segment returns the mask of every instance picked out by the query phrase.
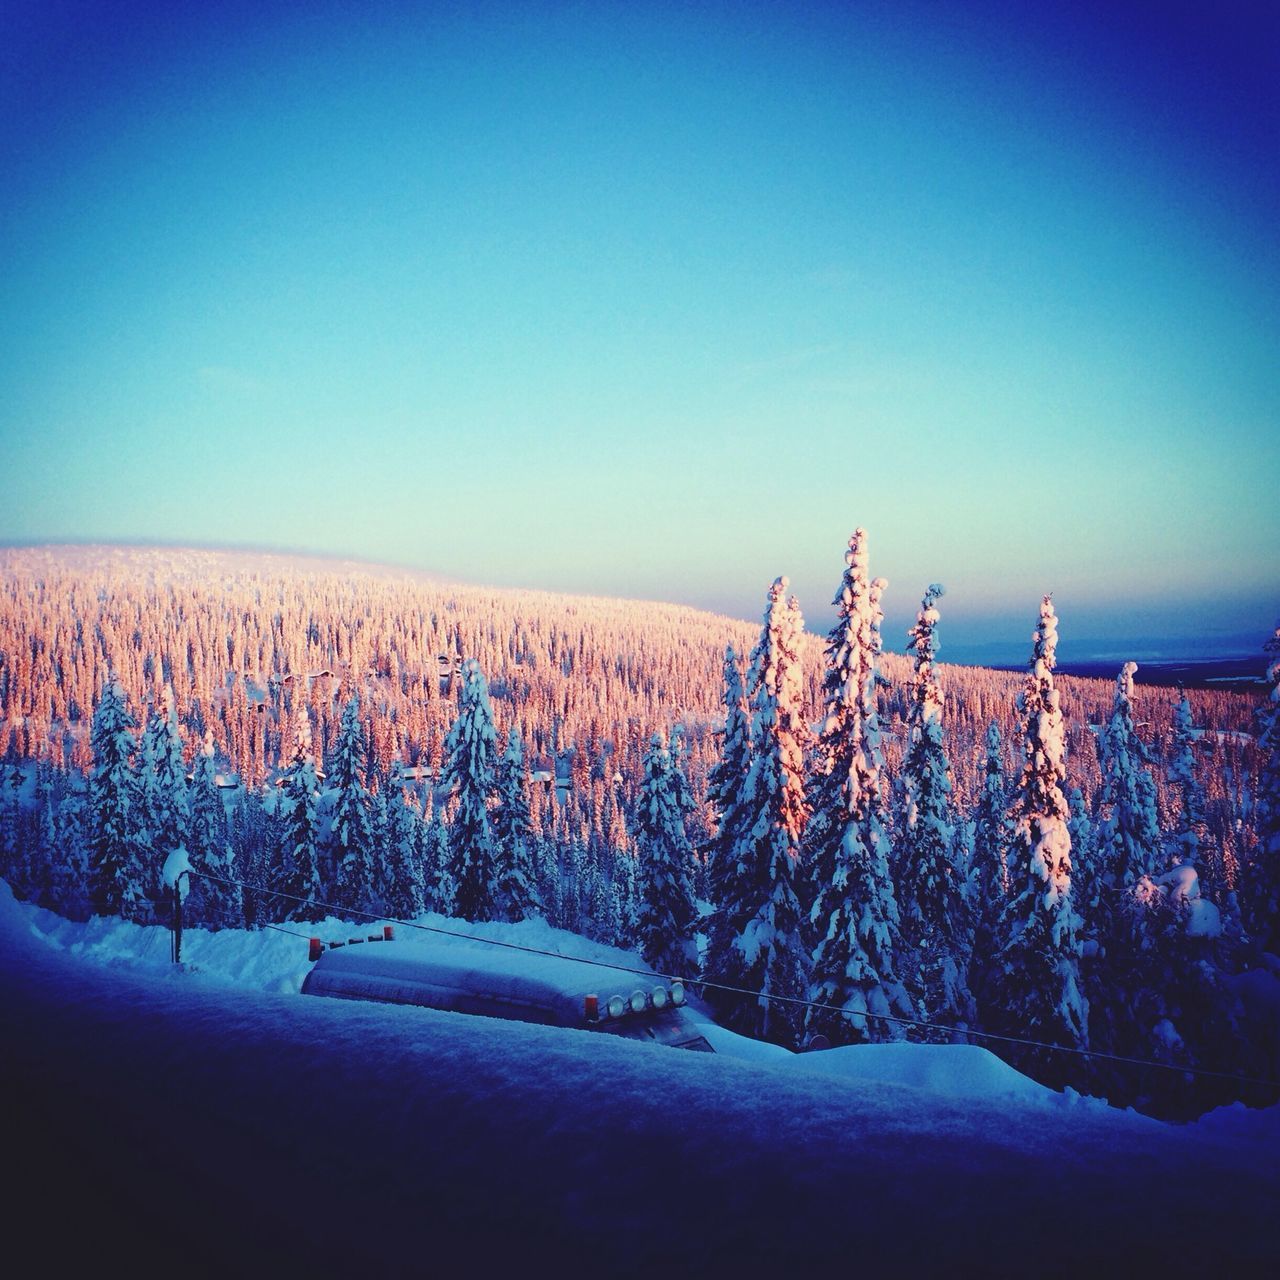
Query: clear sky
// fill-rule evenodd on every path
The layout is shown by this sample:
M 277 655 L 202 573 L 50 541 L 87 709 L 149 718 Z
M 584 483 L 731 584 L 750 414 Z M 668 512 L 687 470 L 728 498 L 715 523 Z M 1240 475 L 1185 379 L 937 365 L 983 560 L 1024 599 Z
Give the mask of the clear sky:
M 851 528 L 869 529 L 873 571 L 889 577 L 887 637 L 895 646 L 927 582 L 945 583 L 943 644 L 1027 643 L 1043 590 L 1055 592 L 1064 638 L 1150 637 L 1150 647 L 1263 636 L 1280 610 L 1280 6 L 1272 4 L 858 4 L 185 5 L 0 3 L 0 541 L 149 540 L 323 550 L 424 567 L 465 580 L 682 600 L 754 618 L 773 575 L 788 572 L 810 620 L 825 626 Z

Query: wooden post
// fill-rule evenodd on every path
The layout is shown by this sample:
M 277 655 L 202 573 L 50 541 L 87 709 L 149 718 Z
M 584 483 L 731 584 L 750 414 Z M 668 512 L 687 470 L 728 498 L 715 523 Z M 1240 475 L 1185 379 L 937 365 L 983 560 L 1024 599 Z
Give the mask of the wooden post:
M 171 889 L 172 899 L 172 919 L 173 923 L 172 946 L 172 957 L 175 964 L 181 964 L 181 949 L 183 922 L 182 895 L 178 884 L 176 880 Z

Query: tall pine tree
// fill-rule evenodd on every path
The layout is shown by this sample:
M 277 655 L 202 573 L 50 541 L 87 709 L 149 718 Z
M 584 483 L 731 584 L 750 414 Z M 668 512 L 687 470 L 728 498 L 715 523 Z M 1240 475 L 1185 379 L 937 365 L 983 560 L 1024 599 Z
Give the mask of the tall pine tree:
M 698 820 L 698 810 L 689 781 L 688 770 L 689 753 L 685 727 L 678 723 L 671 728 L 668 744 L 668 765 L 670 787 L 675 807 L 680 817 L 681 828 L 687 834 L 683 845 L 686 874 L 692 891 L 696 897 L 700 881 L 705 884 L 705 877 L 702 873 L 703 864 L 695 849 L 694 828 Z M 705 831 L 701 838 L 705 843 Z
M 1176 790 L 1180 803 L 1178 816 L 1172 839 L 1172 860 L 1174 864 L 1188 864 L 1196 868 L 1201 884 L 1201 890 L 1208 889 L 1203 845 L 1205 830 L 1205 797 L 1196 774 L 1195 761 L 1196 734 L 1193 724 L 1190 703 L 1183 691 L 1173 710 L 1172 756 L 1169 767 L 1169 780 Z
M 496 918 L 512 921 L 523 920 L 539 910 L 533 859 L 533 842 L 529 790 L 529 771 L 525 758 L 522 738 L 518 726 L 513 726 L 508 733 L 506 749 L 497 767 L 497 805 L 492 814 L 494 861 L 494 910 Z
M 636 803 L 635 822 L 637 840 L 639 908 L 638 935 L 645 962 L 663 974 L 687 977 L 696 967 L 696 955 L 693 945 L 695 910 L 689 876 L 689 846 L 677 790 L 673 782 L 675 769 L 659 734 L 654 734 L 643 760 L 643 774 Z
M 1161 896 L 1153 884 L 1161 851 L 1154 778 L 1146 767 L 1148 755 L 1136 731 L 1132 711 L 1134 663 L 1125 662 L 1117 678 L 1112 714 L 1103 738 L 1102 821 L 1097 835 L 1094 862 L 1097 882 L 1094 919 L 1086 921 L 1102 949 L 1091 1004 L 1090 1040 L 1096 1048 L 1138 1055 L 1147 1051 L 1153 1027 L 1165 1017 L 1157 978 Z
M 1009 798 L 1004 769 L 1004 746 L 998 723 L 991 721 L 986 732 L 982 784 L 973 816 L 973 844 L 968 884 L 969 914 L 973 924 L 971 980 L 976 988 L 984 983 L 991 958 L 994 954 L 1001 920 L 1009 890 L 1008 870 L 1004 861 L 1010 843 Z
M 457 915 L 457 884 L 455 879 L 448 830 L 443 819 L 443 804 L 438 800 L 433 804 L 430 819 L 423 825 L 421 857 L 425 907 L 429 911 L 448 916 Z
M 970 932 L 962 868 L 955 865 L 959 844 L 949 764 L 944 747 L 943 696 L 936 676 L 938 601 L 944 590 L 935 583 L 926 590 L 916 622 L 907 635 L 914 654 L 914 676 L 907 725 L 908 743 L 903 765 L 903 808 L 900 831 L 898 898 L 905 942 L 915 951 L 911 972 L 918 977 L 917 993 L 927 1019 L 949 1025 L 972 1025 L 975 1016 L 967 978 Z
M 317 842 L 318 778 L 311 746 L 310 722 L 304 705 L 295 717 L 293 751 L 278 793 L 277 824 L 277 845 L 266 887 L 278 891 L 281 896 L 265 895 L 264 909 L 272 919 L 315 921 L 324 918 L 325 910 L 316 904 L 322 895 Z
M 359 696 L 354 693 L 344 706 L 336 742 L 330 761 L 326 782 L 333 795 L 327 858 L 337 903 L 344 907 L 367 911 L 378 911 L 378 870 L 375 866 L 375 845 L 369 793 L 365 784 L 367 753 L 360 717 Z
M 210 928 L 238 927 L 244 922 L 240 887 L 228 882 L 244 878 L 237 874 L 224 804 L 217 780 L 215 754 L 211 730 L 206 730 L 203 746 L 194 759 L 190 796 L 190 824 L 188 846 L 192 867 L 198 874 L 191 877 L 192 883 L 185 910 L 194 922 Z
M 470 921 L 482 921 L 494 918 L 495 860 L 488 802 L 494 789 L 494 762 L 496 738 L 487 684 L 476 660 L 468 659 L 463 665 L 459 711 L 446 739 L 443 784 L 455 807 L 448 839 L 453 860 L 457 914 Z
M 718 758 L 708 778 L 708 802 L 715 816 L 716 828 L 705 851 L 712 904 L 718 904 L 724 897 L 726 881 L 734 878 L 731 856 L 740 839 L 745 812 L 743 806 L 745 785 L 750 766 L 750 716 L 738 658 L 732 646 L 727 646 L 723 668 L 723 703 L 725 714 Z
M 1010 844 L 1005 856 L 1012 891 L 1002 918 L 1001 933 L 1005 940 L 985 990 L 984 1026 L 997 1032 L 1075 1047 L 1088 1046 L 1088 1005 L 1080 984 L 1080 923 L 1072 899 L 1069 809 L 1062 788 L 1065 777 L 1065 745 L 1060 696 L 1054 684 L 1058 631 L 1051 596 L 1043 597 L 1026 684 L 1017 704 L 1025 727 L 1024 764 L 1017 784 Z M 1010 1055 L 1048 1081 L 1061 1084 L 1079 1073 L 1066 1055 L 1030 1050 Z
M 753 651 L 750 690 L 753 753 L 743 795 L 743 826 L 733 853 L 715 928 L 726 944 L 710 951 L 708 979 L 761 993 L 755 999 L 708 989 L 708 999 L 720 1010 L 722 1021 L 743 1033 L 791 1046 L 798 1041 L 801 1017 L 798 1007 L 768 997 L 802 998 L 807 969 L 801 930 L 801 910 L 796 891 L 800 843 L 807 815 L 803 777 L 803 735 L 798 610 L 786 600 L 787 578 L 778 578 L 771 587 L 760 640 Z
M 130 839 L 131 813 L 137 803 L 137 784 L 131 763 L 137 746 L 133 731 L 137 724 L 128 709 L 123 688 L 113 676 L 108 676 L 92 721 L 91 736 L 93 763 L 88 786 L 90 900 L 95 914 L 124 914 L 132 918 L 145 902 L 143 887 L 131 874 L 135 863 Z
M 162 900 L 161 870 L 167 858 L 175 849 L 187 847 L 190 816 L 181 735 L 172 687 L 165 686 L 160 706 L 149 715 L 139 747 L 138 790 L 139 801 L 134 810 L 134 837 L 135 873 L 150 908 L 139 906 L 151 918 L 168 919 L 169 907 Z
M 377 839 L 382 851 L 380 862 L 382 873 L 378 894 L 383 910 L 397 919 L 414 919 L 425 910 L 425 888 L 420 850 L 421 842 L 420 817 L 416 808 L 408 801 L 402 763 L 398 756 L 392 760 L 386 784 L 379 793 L 379 821 Z
M 876 694 L 884 579 L 869 577 L 867 535 L 860 527 L 849 539 L 842 582 L 834 599 L 838 618 L 826 641 L 825 712 L 816 753 L 822 767 L 814 786 L 815 812 L 806 853 L 816 874 L 817 895 L 810 914 L 817 936 L 810 999 L 835 1008 L 809 1009 L 807 1031 L 837 1044 L 902 1038 L 900 1026 L 886 1018 L 918 1016 L 898 969 L 904 953 L 898 907 L 889 868 L 889 843 L 884 829 L 880 733 Z

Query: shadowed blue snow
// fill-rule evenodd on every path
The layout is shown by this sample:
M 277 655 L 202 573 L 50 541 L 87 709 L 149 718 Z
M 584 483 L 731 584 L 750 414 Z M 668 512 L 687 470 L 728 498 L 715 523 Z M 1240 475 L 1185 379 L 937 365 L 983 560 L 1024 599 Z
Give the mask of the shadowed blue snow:
M 847 1263 L 855 1230 L 859 1258 L 911 1271 L 940 1266 L 992 1275 L 1024 1273 L 1027 1258 L 1050 1248 L 1053 1269 L 1138 1263 L 1177 1276 L 1230 1261 L 1256 1268 L 1276 1249 L 1276 1112 L 1235 1110 L 1180 1128 L 1009 1082 L 997 1069 L 978 1079 L 982 1050 L 961 1049 L 959 1070 L 941 1071 L 949 1046 L 879 1051 L 834 1054 L 754 1060 L 680 1052 L 587 1033 L 436 1012 L 267 993 L 121 956 L 109 968 L 74 949 L 76 930 L 165 934 L 116 923 L 74 927 L 16 903 L 0 885 L 0 1015 L 11 1030 L 4 1057 L 12 1145 L 24 1158 L 15 1219 L 31 1232 L 74 1221 L 58 1242 L 60 1262 L 101 1255 L 102 1240 L 145 1223 L 149 1248 L 196 1257 L 204 1269 L 288 1259 L 292 1267 L 373 1267 L 386 1274 L 418 1274 L 463 1258 L 481 1275 L 518 1265 L 607 1274 L 775 1274 L 799 1264 L 821 1270 Z M 1194 1224 L 1142 1227 L 1170 1197 L 1195 1207 Z M 299 943 L 262 937 L 266 952 Z
M 906 626 L 925 583 L 946 582 L 948 637 L 958 644 L 1027 632 L 1041 592 L 1054 589 L 1068 635 L 1265 633 L 1277 606 L 1279 371 L 1277 23 L 1275 6 L 1016 5 L 988 1 L 964 5 L 223 5 L 7 4 L 0 16 L 0 258 L 6 265 L 0 332 L 0 539 L 131 539 L 316 548 L 431 568 L 467 580 L 674 599 L 755 617 L 767 582 L 787 571 L 810 617 L 824 613 L 853 526 L 871 530 L 873 571 L 889 576 L 889 629 Z

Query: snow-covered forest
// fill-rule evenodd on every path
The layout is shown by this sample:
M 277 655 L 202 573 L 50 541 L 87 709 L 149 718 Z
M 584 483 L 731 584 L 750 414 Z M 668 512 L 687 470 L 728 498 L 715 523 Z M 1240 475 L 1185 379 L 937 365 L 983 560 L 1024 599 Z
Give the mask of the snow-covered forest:
M 785 1045 L 914 1039 L 961 1040 L 980 1031 L 1092 1052 L 1091 1057 L 997 1042 L 989 1046 L 1035 1077 L 1174 1115 L 1232 1098 L 1258 1098 L 1255 1085 L 1119 1063 L 1108 1054 L 1236 1075 L 1276 1077 L 1280 827 L 1280 704 L 1250 692 L 1137 687 L 1129 664 L 1110 682 L 1055 676 L 1059 621 L 1050 598 L 1029 602 L 1027 675 L 945 665 L 945 593 L 925 583 L 907 657 L 882 653 L 882 580 L 874 577 L 866 534 L 850 539 L 829 636 L 810 634 L 783 578 L 768 590 L 762 626 L 669 605 L 455 585 L 362 566 L 228 553 L 94 548 L 0 552 L 0 855 L 15 892 L 72 918 L 116 912 L 143 924 L 168 919 L 160 869 L 171 850 L 185 847 L 196 870 L 187 919 L 213 929 L 323 917 L 330 906 L 408 919 L 431 910 L 475 921 L 543 916 L 553 925 L 638 951 L 660 972 L 705 977 L 707 997 L 726 1026 Z

